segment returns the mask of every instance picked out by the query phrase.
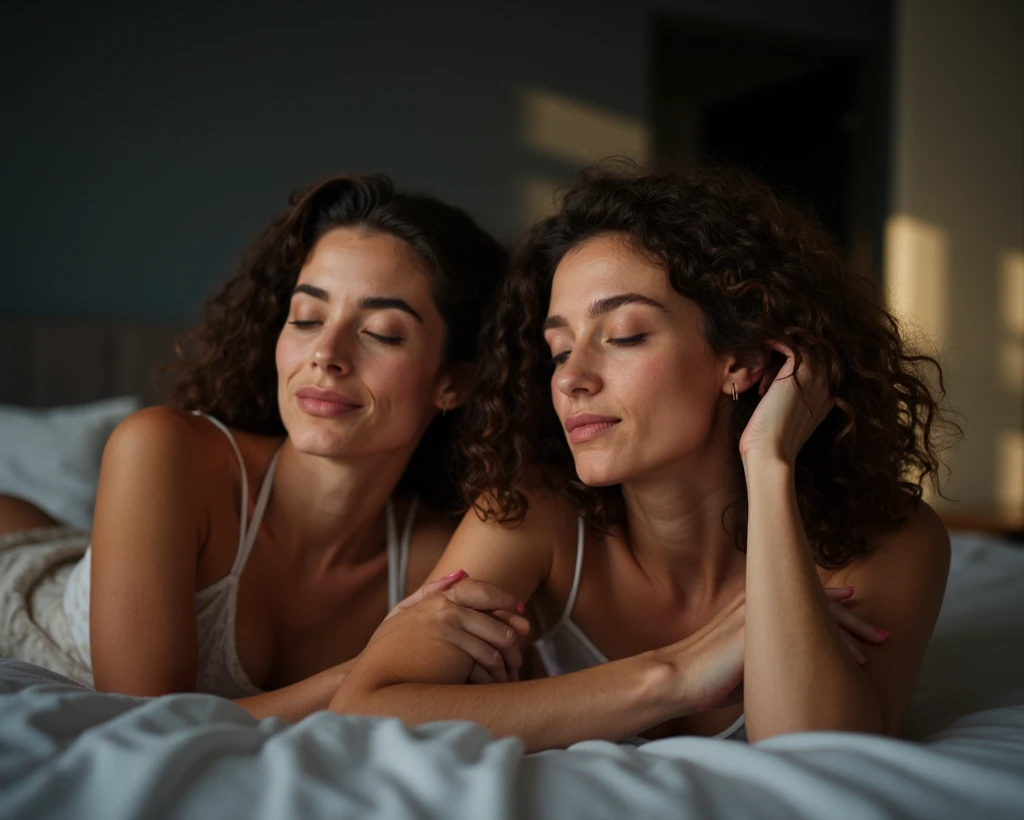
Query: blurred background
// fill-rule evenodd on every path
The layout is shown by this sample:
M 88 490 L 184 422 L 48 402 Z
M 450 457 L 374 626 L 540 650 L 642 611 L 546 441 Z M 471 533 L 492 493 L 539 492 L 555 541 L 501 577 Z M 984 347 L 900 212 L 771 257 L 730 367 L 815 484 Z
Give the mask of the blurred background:
M 877 281 L 924 350 L 938 354 L 946 369 L 949 405 L 964 414 L 965 440 L 950 456 L 949 500 L 936 500 L 951 524 L 1020 530 L 1024 516 L 1024 3 L 1019 0 L 522 0 L 518 2 L 298 2 L 32 3 L 7 0 L 0 12 L 0 68 L 4 126 L 0 131 L 0 247 L 0 402 L 39 405 L 91 400 L 137 389 L 150 366 L 171 356 L 169 339 L 196 319 L 205 296 L 229 273 L 242 248 L 297 188 L 336 172 L 377 170 L 470 210 L 486 228 L 511 243 L 526 225 L 552 208 L 553 191 L 582 165 L 613 153 L 680 168 L 707 156 L 740 163 L 817 211 L 839 240 L 856 269 Z

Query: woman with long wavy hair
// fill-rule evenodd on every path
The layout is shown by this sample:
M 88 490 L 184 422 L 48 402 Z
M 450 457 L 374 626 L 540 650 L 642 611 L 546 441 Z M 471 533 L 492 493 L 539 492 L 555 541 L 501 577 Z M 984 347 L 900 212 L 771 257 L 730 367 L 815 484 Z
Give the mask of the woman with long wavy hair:
M 528 629 L 510 595 L 457 573 L 412 595 L 441 555 L 454 526 L 449 516 L 456 491 L 449 454 L 452 430 L 472 385 L 481 317 L 504 273 L 508 254 L 465 213 L 429 197 L 396 192 L 386 176 L 336 177 L 293 196 L 288 209 L 263 230 L 236 272 L 207 303 L 204 320 L 176 371 L 167 406 L 144 409 L 116 428 L 104 451 L 91 545 L 69 578 L 63 599 L 72 653 L 102 690 L 141 695 L 197 690 L 233 698 L 255 715 L 297 718 L 326 707 L 348 668 L 386 614 L 427 594 L 458 589 L 458 601 L 434 622 L 431 635 L 479 658 L 475 680 L 505 680 L 522 662 L 508 631 Z M 21 501 L 2 499 L 0 530 L 53 523 Z
M 433 576 L 461 568 L 528 601 L 537 625 L 535 647 L 547 678 L 463 690 L 473 662 L 459 649 L 434 642 L 412 662 L 399 648 L 429 642 L 425 626 L 445 602 L 432 598 L 398 614 L 380 628 L 331 703 L 337 710 L 396 715 L 410 722 L 459 717 L 479 721 L 496 733 L 520 736 L 532 751 L 594 738 L 621 740 L 688 734 L 757 740 L 802 729 L 897 733 L 943 598 L 949 559 L 948 533 L 922 498 L 922 482 L 937 475 L 943 416 L 923 371 L 936 362 L 908 351 L 898 325 L 870 286 L 850 274 L 820 227 L 761 185 L 735 172 L 659 173 L 598 169 L 586 172 L 565 194 L 560 210 L 527 233 L 485 331 L 478 388 L 469 407 L 464 484 L 469 510 Z

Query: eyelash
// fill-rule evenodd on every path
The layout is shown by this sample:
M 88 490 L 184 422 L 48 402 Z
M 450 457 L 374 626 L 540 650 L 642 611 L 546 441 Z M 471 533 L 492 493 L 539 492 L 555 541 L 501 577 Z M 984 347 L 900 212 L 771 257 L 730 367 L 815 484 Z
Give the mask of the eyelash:
M 642 333 L 627 337 L 612 338 L 607 340 L 610 344 L 622 347 L 636 346 L 640 344 L 647 338 L 648 334 Z M 556 366 L 563 364 L 567 359 L 571 351 L 566 351 L 556 355 L 551 358 L 551 363 Z
M 386 336 L 368 331 L 364 330 L 363 333 L 377 341 L 390 346 L 398 346 L 404 341 L 404 337 L 390 336 Z M 287 323 L 301 330 L 308 329 L 321 324 L 320 322 L 311 320 L 291 320 Z

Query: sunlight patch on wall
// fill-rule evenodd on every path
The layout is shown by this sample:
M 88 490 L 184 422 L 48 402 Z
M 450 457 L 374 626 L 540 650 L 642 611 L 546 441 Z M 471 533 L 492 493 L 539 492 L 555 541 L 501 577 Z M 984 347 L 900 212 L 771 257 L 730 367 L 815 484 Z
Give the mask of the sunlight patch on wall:
M 1020 516 L 1024 511 L 1024 431 L 1002 431 L 997 440 L 997 474 L 996 491 L 1001 510 L 1009 516 Z
M 648 132 L 642 121 L 546 89 L 528 88 L 522 91 L 520 99 L 520 116 L 523 143 L 543 157 L 580 166 L 611 156 L 625 156 L 642 163 L 646 161 L 648 152 Z
M 1006 329 L 1013 334 L 1024 338 L 1024 251 L 1005 251 L 1001 256 L 1001 295 L 1003 322 Z
M 947 233 L 936 226 L 906 214 L 895 214 L 887 220 L 885 236 L 885 288 L 890 309 L 910 330 L 924 336 L 929 346 L 934 345 L 941 351 L 946 346 L 948 326 L 949 253 Z
M 1001 345 L 999 363 L 999 371 L 1002 384 L 1018 396 L 1024 396 L 1024 252 L 1016 251 L 1005 251 L 1001 257 L 1001 291 L 1000 295 L 1002 323 L 1007 335 Z

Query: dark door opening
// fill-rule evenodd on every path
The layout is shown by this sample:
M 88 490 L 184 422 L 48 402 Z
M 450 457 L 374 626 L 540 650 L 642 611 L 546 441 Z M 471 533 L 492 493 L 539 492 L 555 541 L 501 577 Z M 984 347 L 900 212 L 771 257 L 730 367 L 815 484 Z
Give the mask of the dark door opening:
M 795 42 L 763 32 L 752 32 L 660 19 L 655 23 L 653 118 L 655 159 L 660 166 L 683 167 L 701 161 L 724 161 L 747 169 L 777 189 L 783 196 L 816 213 L 837 240 L 855 270 L 880 282 L 887 173 L 886 165 L 887 47 L 859 48 Z

